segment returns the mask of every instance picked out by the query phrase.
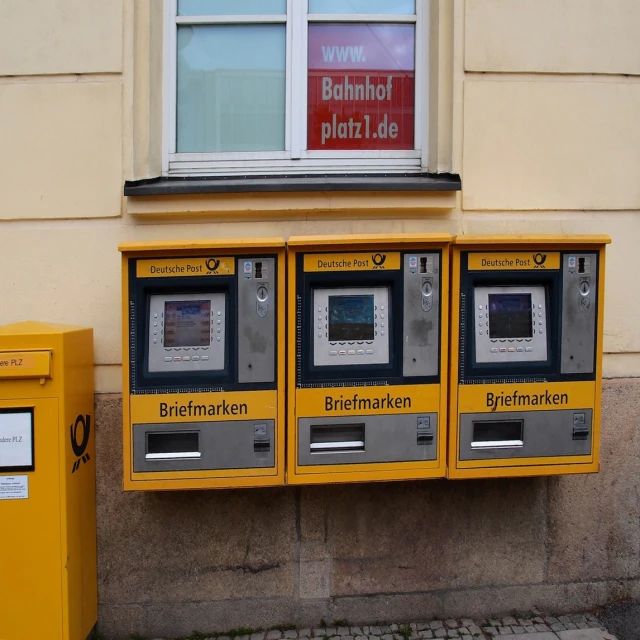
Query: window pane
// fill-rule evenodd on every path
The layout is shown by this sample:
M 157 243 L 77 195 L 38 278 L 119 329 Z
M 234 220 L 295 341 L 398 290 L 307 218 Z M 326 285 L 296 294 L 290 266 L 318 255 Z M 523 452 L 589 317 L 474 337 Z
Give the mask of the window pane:
M 285 25 L 244 25 L 204 26 L 179 26 L 178 31 L 177 92 L 177 152 L 218 152 L 283 150 L 285 137 Z
M 411 24 L 309 24 L 308 116 L 308 150 L 387 150 L 414 149 L 415 91 L 415 26 Z
M 178 0 L 178 15 L 186 16 L 201 15 L 245 15 L 286 14 L 286 0 Z
M 416 0 L 310 0 L 309 7 L 309 13 L 340 14 L 406 14 L 410 15 L 415 14 L 416 4 Z

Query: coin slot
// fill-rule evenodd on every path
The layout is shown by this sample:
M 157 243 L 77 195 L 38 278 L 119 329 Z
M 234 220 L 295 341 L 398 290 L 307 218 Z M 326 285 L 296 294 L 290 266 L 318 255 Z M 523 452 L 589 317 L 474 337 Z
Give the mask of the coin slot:
M 419 260 L 419 270 L 421 274 L 427 273 L 427 257 L 420 257 Z
M 578 273 L 585 273 L 585 258 L 583 257 L 579 257 L 578 260 Z

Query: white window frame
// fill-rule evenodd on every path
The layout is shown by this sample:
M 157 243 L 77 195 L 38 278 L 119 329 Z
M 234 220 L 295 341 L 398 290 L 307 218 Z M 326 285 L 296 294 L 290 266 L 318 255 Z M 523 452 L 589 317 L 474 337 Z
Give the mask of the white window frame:
M 324 173 L 364 173 L 371 172 L 400 173 L 426 170 L 428 166 L 429 78 L 429 0 L 416 0 L 416 14 L 412 16 L 372 14 L 308 14 L 308 0 L 287 0 L 287 15 L 265 15 L 177 16 L 177 0 L 164 0 L 163 89 L 163 125 L 162 172 L 164 176 L 215 176 Z M 177 30 L 179 24 L 286 24 L 286 52 L 285 151 L 204 153 L 176 153 L 177 69 Z M 415 59 L 414 150 L 379 151 L 306 150 L 307 117 L 293 118 L 294 114 L 307 114 L 308 74 L 308 25 L 318 23 L 357 23 L 362 22 L 415 24 Z

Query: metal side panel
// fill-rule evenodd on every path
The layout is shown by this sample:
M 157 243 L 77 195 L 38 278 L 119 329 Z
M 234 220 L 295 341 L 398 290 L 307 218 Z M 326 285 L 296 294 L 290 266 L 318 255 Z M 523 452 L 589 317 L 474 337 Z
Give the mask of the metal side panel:
M 273 468 L 275 464 L 275 420 L 248 420 L 246 421 L 202 422 L 163 424 L 133 424 L 133 443 L 134 473 L 172 471 L 232 469 L 265 468 Z M 157 446 L 164 438 L 167 446 Z M 179 435 L 187 436 L 180 441 Z M 173 443 L 184 445 L 172 447 Z M 193 433 L 196 437 L 187 437 Z
M 403 346 L 403 377 L 438 375 L 439 370 L 440 312 L 440 257 L 438 253 L 408 253 L 404 257 Z
M 582 373 L 593 373 L 595 369 L 596 317 L 598 303 L 597 296 L 597 253 L 577 253 L 563 255 L 562 331 L 561 352 L 561 374 Z
M 274 258 L 239 258 L 237 268 L 238 276 L 238 382 L 243 383 L 266 383 L 275 381 L 276 325 L 277 295 L 276 289 L 277 277 Z
M 302 466 L 417 461 L 435 460 L 437 456 L 437 432 L 438 420 L 437 413 L 381 415 L 370 416 L 298 418 L 298 464 Z
M 592 450 L 592 409 L 576 409 L 574 410 L 485 413 L 461 414 L 459 426 L 459 450 L 460 460 L 478 460 L 590 455 Z M 480 427 L 491 426 L 496 434 L 500 434 L 502 424 L 504 428 L 502 435 L 497 435 L 488 441 L 478 438 L 479 429 L 475 429 L 476 424 Z M 519 422 L 522 426 L 519 437 L 513 435 L 513 424 Z

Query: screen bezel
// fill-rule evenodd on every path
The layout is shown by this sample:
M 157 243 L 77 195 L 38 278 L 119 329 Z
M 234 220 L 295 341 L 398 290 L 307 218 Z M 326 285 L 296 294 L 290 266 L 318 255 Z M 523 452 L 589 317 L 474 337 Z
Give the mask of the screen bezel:
M 355 341 L 361 343 L 373 342 L 375 335 L 376 321 L 376 313 L 375 294 L 367 292 L 360 294 L 328 294 L 327 326 L 329 344 L 344 341 Z M 341 322 L 333 322 L 332 317 L 333 313 L 339 311 L 343 313 L 349 309 L 344 302 L 348 301 L 352 309 L 356 300 L 362 301 L 360 303 L 362 315 L 358 318 L 359 322 L 344 320 L 344 315 Z M 343 332 L 348 328 L 354 328 L 354 325 L 358 325 L 362 330 L 366 330 L 367 335 L 353 336 L 346 335 L 342 336 L 334 335 L 338 332 L 338 326 Z
M 526 292 L 500 292 L 488 293 L 488 330 L 490 339 L 518 339 L 533 338 L 534 324 L 532 317 L 533 308 L 532 293 L 528 291 Z M 498 315 L 505 316 L 510 313 L 504 309 L 492 310 L 492 306 L 499 303 L 495 298 L 526 298 L 529 302 L 510 312 L 511 317 L 517 314 L 523 316 L 524 322 L 521 322 L 520 318 L 515 319 L 516 322 L 526 326 L 528 330 L 526 333 L 509 333 L 505 331 L 493 334 L 492 327 L 498 328 L 499 320 L 506 320 L 506 317 L 498 318 Z

